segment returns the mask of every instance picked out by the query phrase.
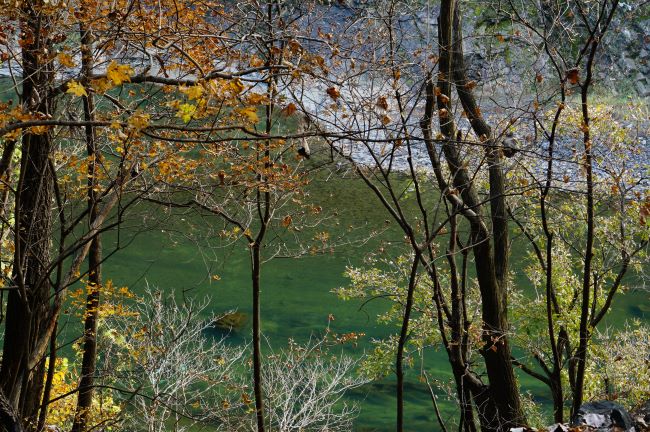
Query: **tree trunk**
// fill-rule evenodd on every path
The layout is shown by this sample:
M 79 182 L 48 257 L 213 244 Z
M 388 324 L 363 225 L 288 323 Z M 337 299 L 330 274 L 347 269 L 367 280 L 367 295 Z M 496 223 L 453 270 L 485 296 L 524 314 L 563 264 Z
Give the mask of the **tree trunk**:
M 22 154 L 19 180 L 16 195 L 15 215 L 16 225 L 15 248 L 12 278 L 18 289 L 11 290 L 8 296 L 2 362 L 0 366 L 0 388 L 18 416 L 24 421 L 28 431 L 36 428 L 44 379 L 44 358 L 39 348 L 47 346 L 52 310 L 50 303 L 50 288 L 48 270 L 50 259 L 50 240 L 52 236 L 52 214 L 53 176 L 49 164 L 51 141 L 50 132 L 37 135 L 24 130 L 22 141 Z M 50 91 L 53 75 L 48 64 L 41 63 L 47 56 L 48 42 L 45 36 L 49 33 L 46 21 L 27 2 L 23 10 L 22 28 L 27 40 L 32 42 L 24 44 L 22 53 L 23 73 L 22 101 L 26 109 L 48 115 L 52 112 Z
M 493 140 L 490 129 L 481 116 L 466 77 L 463 59 L 462 34 L 458 4 L 453 0 L 442 1 L 439 20 L 440 70 L 438 84 L 441 94 L 448 97 L 438 99 L 439 110 L 446 114 L 441 115 L 441 129 L 447 139 L 443 145 L 443 151 L 454 180 L 454 185 L 463 198 L 464 205 L 477 213 L 477 219 L 470 220 L 472 248 L 475 260 L 475 265 L 481 296 L 484 346 L 482 350 L 490 386 L 478 392 L 475 397 L 483 430 L 505 430 L 525 423 L 519 395 L 519 390 L 511 358 L 511 351 L 507 336 L 508 327 L 507 308 L 508 232 L 505 199 L 505 186 L 500 154 Z M 489 165 L 490 201 L 492 233 L 482 220 L 480 200 L 466 170 L 461 163 L 460 154 L 455 142 L 455 131 L 450 100 L 452 79 L 455 85 L 460 101 L 476 135 L 487 145 L 487 158 Z
M 50 260 L 50 241 L 52 237 L 52 218 L 53 174 L 50 168 L 51 137 L 49 131 L 37 135 L 25 129 L 22 139 L 22 153 L 20 171 L 15 200 L 15 248 L 12 279 L 17 288 L 8 294 L 2 362 L 0 366 L 0 389 L 27 430 L 34 430 L 37 424 L 44 379 L 44 352 L 47 348 L 53 320 L 48 267 Z M 23 72 L 22 101 L 24 109 L 47 116 L 52 113 L 51 87 L 53 80 L 51 65 L 43 61 L 52 47 L 46 36 L 50 33 L 47 17 L 40 16 L 27 1 L 23 7 L 21 25 L 26 43 L 22 47 L 22 62 Z
M 261 367 L 261 323 L 260 304 L 261 278 L 261 257 L 260 244 L 256 241 L 252 247 L 251 253 L 252 269 L 253 309 L 253 369 L 254 391 L 256 411 L 257 428 L 258 432 L 265 432 L 264 417 L 264 406 L 262 386 Z
M 96 357 L 97 345 L 96 340 L 98 312 L 100 299 L 102 250 L 100 234 L 96 234 L 91 241 L 88 259 L 88 284 L 90 288 L 86 301 L 83 343 L 83 354 L 77 406 L 72 432 L 83 432 L 87 430 L 88 415 L 92 405 L 94 377 L 96 366 Z M 96 179 L 98 171 L 97 167 L 100 155 L 97 151 L 95 131 L 94 126 L 88 125 L 85 128 L 85 137 L 89 161 L 88 172 L 87 198 L 89 214 L 89 229 L 95 223 L 98 213 L 98 199 L 95 189 L 97 183 Z M 92 60 L 92 34 L 90 30 L 80 27 L 80 33 L 82 49 L 82 84 L 87 88 L 93 67 Z M 94 102 L 92 93 L 82 98 L 84 113 L 84 121 L 89 122 L 94 121 Z
M 404 428 L 404 384 L 403 357 L 405 346 L 407 340 L 410 317 L 414 301 L 414 295 L 417 282 L 417 271 L 420 258 L 420 251 L 416 249 L 409 277 L 408 289 L 405 307 L 397 349 L 396 358 L 396 374 L 397 382 L 396 401 L 397 405 L 396 428 L 397 432 L 402 432 Z

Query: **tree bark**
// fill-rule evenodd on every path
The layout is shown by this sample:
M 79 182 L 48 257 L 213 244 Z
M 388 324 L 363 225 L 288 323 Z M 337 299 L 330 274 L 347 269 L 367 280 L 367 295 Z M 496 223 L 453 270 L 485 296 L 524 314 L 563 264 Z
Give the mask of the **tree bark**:
M 404 381 L 403 362 L 404 350 L 408 335 L 408 330 L 414 299 L 414 295 L 417 282 L 417 270 L 420 259 L 420 251 L 416 249 L 409 277 L 408 289 L 405 307 L 397 349 L 396 358 L 396 372 L 397 382 L 396 401 L 397 405 L 396 428 L 397 432 L 402 432 L 404 428 Z
M 24 432 L 21 422 L 12 405 L 0 389 L 0 427 L 3 432 Z
M 48 267 L 50 260 L 50 240 L 52 236 L 52 214 L 53 176 L 49 164 L 51 148 L 51 137 L 49 131 L 38 135 L 25 129 L 22 139 L 22 154 L 19 180 L 16 195 L 15 215 L 16 225 L 15 248 L 12 279 L 18 288 L 10 291 L 8 297 L 2 362 L 0 366 L 0 389 L 28 431 L 36 428 L 44 379 L 44 358 L 39 348 L 47 345 L 50 336 L 49 325 L 52 313 Z M 22 48 L 23 75 L 22 100 L 24 107 L 30 111 L 50 115 L 53 110 L 50 94 L 53 77 L 50 64 L 43 62 L 52 43 L 48 41 L 48 18 L 41 17 L 28 1 L 23 7 L 21 25 L 27 41 Z
M 101 286 L 102 282 L 101 273 L 102 250 L 100 234 L 96 234 L 91 241 L 88 258 L 88 284 L 90 291 L 87 296 L 84 324 L 83 351 L 81 374 L 76 412 L 72 432 L 85 432 L 88 428 L 88 415 L 92 406 L 94 378 L 96 366 L 96 357 L 97 345 L 96 338 Z M 87 199 L 88 205 L 88 220 L 89 228 L 95 224 L 98 214 L 98 199 L 95 189 L 97 183 L 98 165 L 100 155 L 97 150 L 95 128 L 88 123 L 85 127 L 86 148 L 89 160 L 88 169 Z M 80 32 L 82 56 L 82 84 L 88 88 L 89 80 L 93 68 L 92 55 L 93 36 L 90 29 L 80 28 Z M 94 120 L 94 102 L 92 93 L 82 98 L 84 113 L 84 120 L 89 123 Z
M 261 338 L 261 315 L 260 310 L 261 278 L 261 257 L 260 244 L 256 241 L 252 247 L 251 253 L 252 269 L 253 307 L 253 371 L 254 391 L 256 412 L 257 428 L 258 432 L 265 432 L 264 411 L 264 402 L 263 398 L 261 368 L 262 367 Z
M 509 249 L 505 194 L 505 184 L 500 153 L 493 139 L 491 130 L 481 115 L 466 77 L 463 59 L 462 34 L 458 4 L 453 0 L 442 1 L 439 20 L 440 66 L 438 85 L 441 94 L 438 99 L 441 127 L 444 136 L 443 151 L 453 177 L 454 185 L 462 197 L 465 206 L 475 211 L 478 218 L 470 219 L 472 248 L 475 260 L 475 267 L 481 295 L 484 346 L 482 350 L 490 386 L 475 395 L 475 401 L 482 399 L 485 403 L 477 403 L 482 430 L 504 430 L 525 424 L 519 394 L 519 390 L 511 358 L 511 350 L 507 336 L 508 327 L 507 312 L 507 278 Z M 455 128 L 453 122 L 451 100 L 452 80 L 455 85 L 460 101 L 476 135 L 485 144 L 489 166 L 490 204 L 492 231 L 488 229 L 481 214 L 481 203 L 471 180 L 462 163 L 455 140 Z

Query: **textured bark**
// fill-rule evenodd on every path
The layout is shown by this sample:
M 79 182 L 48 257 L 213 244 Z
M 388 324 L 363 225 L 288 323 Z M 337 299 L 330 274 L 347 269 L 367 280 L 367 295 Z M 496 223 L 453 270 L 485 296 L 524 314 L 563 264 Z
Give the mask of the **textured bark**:
M 0 389 L 0 430 L 3 432 L 23 432 L 24 430 L 18 416 L 17 416 L 12 405 Z
M 86 301 L 86 307 L 84 323 L 83 352 L 81 374 L 76 412 L 72 432 L 83 432 L 88 430 L 88 415 L 92 405 L 97 346 L 96 340 L 98 313 L 100 298 L 100 290 L 102 282 L 101 273 L 102 250 L 100 234 L 96 234 L 91 241 L 88 256 L 88 284 L 90 288 Z M 89 162 L 88 167 L 88 182 L 87 187 L 88 217 L 89 229 L 95 224 L 98 216 L 98 199 L 95 189 L 97 181 L 99 155 L 97 147 L 95 128 L 88 123 L 85 127 L 85 138 Z M 91 31 L 82 27 L 80 31 L 80 36 L 82 48 L 82 84 L 87 87 L 93 67 L 92 58 L 92 35 Z M 83 97 L 84 120 L 89 123 L 94 120 L 94 102 L 92 94 Z
M 507 336 L 508 327 L 507 312 L 507 276 L 509 249 L 504 177 L 501 164 L 501 155 L 493 139 L 491 129 L 481 116 L 467 79 L 463 60 L 462 37 L 458 4 L 452 0 L 442 1 L 439 22 L 440 62 L 438 109 L 448 114 L 440 116 L 441 129 L 446 140 L 443 144 L 443 151 L 456 188 L 462 197 L 464 205 L 476 213 L 476 218 L 468 218 L 471 229 L 471 239 L 477 277 L 481 295 L 484 346 L 481 352 L 484 358 L 489 384 L 488 388 L 476 390 L 474 397 L 483 430 L 505 430 L 525 423 L 519 395 L 519 390 L 511 358 L 511 351 Z M 489 168 L 491 231 L 487 226 L 481 213 L 482 204 L 466 170 L 462 164 L 459 150 L 454 140 L 456 131 L 453 122 L 451 101 L 452 83 L 453 82 L 464 110 L 476 135 L 486 146 Z
M 401 432 L 404 428 L 404 384 L 403 361 L 403 356 L 408 334 L 409 323 L 413 305 L 415 289 L 417 284 L 417 271 L 420 258 L 420 251 L 416 250 L 411 269 L 409 279 L 407 296 L 397 349 L 396 360 L 396 367 L 397 389 L 396 394 L 397 404 L 396 431 Z
M 19 179 L 16 193 L 15 212 L 16 227 L 15 248 L 12 279 L 18 288 L 10 291 L 8 297 L 2 362 L 0 366 L 0 389 L 18 417 L 23 421 L 26 430 L 32 430 L 36 428 L 44 379 L 44 353 L 47 349 L 53 321 L 48 266 L 50 262 L 50 241 L 52 237 L 52 214 L 53 176 L 49 163 L 51 140 L 49 132 L 37 135 L 24 130 L 21 144 L 22 154 Z M 21 25 L 24 33 L 32 36 L 22 48 L 23 75 L 22 102 L 27 109 L 47 115 L 52 114 L 51 89 L 53 74 L 49 65 L 43 63 L 50 43 L 45 35 L 49 34 L 48 19 L 40 16 L 27 1 L 23 6 Z

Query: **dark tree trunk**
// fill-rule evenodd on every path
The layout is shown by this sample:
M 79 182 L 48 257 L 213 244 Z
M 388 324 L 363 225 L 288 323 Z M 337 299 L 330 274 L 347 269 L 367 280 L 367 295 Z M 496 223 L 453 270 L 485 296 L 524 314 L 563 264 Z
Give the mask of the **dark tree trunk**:
M 420 258 L 420 251 L 416 249 L 409 277 L 408 289 L 405 307 L 397 349 L 396 358 L 396 376 L 397 380 L 396 399 L 397 404 L 396 429 L 398 432 L 402 432 L 404 428 L 404 378 L 403 363 L 404 351 L 408 335 L 409 323 L 414 301 L 414 295 L 417 282 L 417 271 Z
M 264 415 L 264 406 L 261 370 L 262 366 L 261 339 L 261 315 L 260 311 L 261 277 L 261 257 L 260 244 L 256 242 L 252 247 L 251 252 L 252 274 L 253 302 L 253 371 L 254 391 L 256 410 L 257 428 L 258 432 L 265 432 Z
M 490 387 L 478 390 L 474 396 L 483 430 L 505 430 L 525 423 L 519 395 L 519 390 L 511 358 L 511 351 L 507 336 L 508 327 L 507 307 L 508 233 L 505 198 L 505 185 L 501 162 L 502 158 L 494 142 L 490 128 L 481 116 L 466 77 L 463 61 L 462 34 L 458 4 L 452 0 L 442 1 L 439 22 L 440 62 L 438 85 L 442 97 L 438 98 L 439 110 L 444 113 L 440 118 L 442 132 L 447 139 L 443 145 L 443 151 L 453 177 L 455 188 L 459 191 L 465 206 L 476 211 L 477 217 L 470 219 L 472 248 L 481 296 L 484 346 L 482 350 Z M 476 135 L 486 144 L 487 158 L 489 165 L 490 203 L 492 230 L 488 229 L 481 214 L 481 203 L 470 178 L 460 159 L 460 153 L 454 141 L 456 132 L 453 122 L 451 101 L 452 81 L 454 82 L 460 101 Z
M 44 379 L 44 353 L 47 349 L 54 319 L 50 300 L 51 296 L 48 269 L 50 261 L 50 241 L 52 237 L 52 221 L 53 173 L 50 168 L 51 137 L 49 132 L 37 135 L 25 130 L 22 139 L 22 154 L 20 172 L 16 195 L 15 215 L 16 225 L 15 248 L 12 279 L 17 288 L 8 294 L 2 362 L 0 366 L 0 388 L 27 430 L 36 429 Z M 26 109 L 48 115 L 52 113 L 51 87 L 53 76 L 50 65 L 43 62 L 49 47 L 47 20 L 32 9 L 30 3 L 26 3 L 23 9 L 22 31 L 30 42 L 22 46 L 23 73 L 22 102 Z
M 8 432 L 23 432 L 24 430 L 21 422 L 17 414 L 15 413 L 14 408 L 7 398 L 0 389 L 0 430 Z
M 96 366 L 96 359 L 97 343 L 96 339 L 98 314 L 100 300 L 102 251 L 100 234 L 96 234 L 91 241 L 88 258 L 88 283 L 90 290 L 87 297 L 84 323 L 83 354 L 77 406 L 72 432 L 85 432 L 88 428 L 88 415 L 92 406 L 94 378 Z M 98 199 L 95 189 L 97 183 L 98 165 L 100 155 L 97 150 L 94 126 L 88 125 L 85 128 L 85 136 L 88 158 L 89 158 L 88 171 L 87 199 L 89 214 L 89 229 L 93 226 L 97 218 L 98 212 Z M 93 67 L 92 58 L 92 35 L 91 31 L 82 27 L 80 31 L 82 50 L 82 83 L 87 88 Z M 84 121 L 89 122 L 94 121 L 94 102 L 92 93 L 82 98 L 84 113 Z

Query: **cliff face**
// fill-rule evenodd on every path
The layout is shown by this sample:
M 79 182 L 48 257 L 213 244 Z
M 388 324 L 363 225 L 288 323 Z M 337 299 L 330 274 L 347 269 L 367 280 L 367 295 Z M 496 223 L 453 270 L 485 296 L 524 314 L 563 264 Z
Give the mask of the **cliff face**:
M 632 86 L 639 96 L 644 97 L 650 96 L 650 4 L 637 9 L 624 3 L 615 23 L 614 31 L 610 33 L 604 54 L 607 61 L 603 64 L 610 64 L 610 70 L 601 70 L 598 77 L 606 83 L 609 83 L 608 87 L 616 89 L 613 84 L 617 79 L 624 79 Z

